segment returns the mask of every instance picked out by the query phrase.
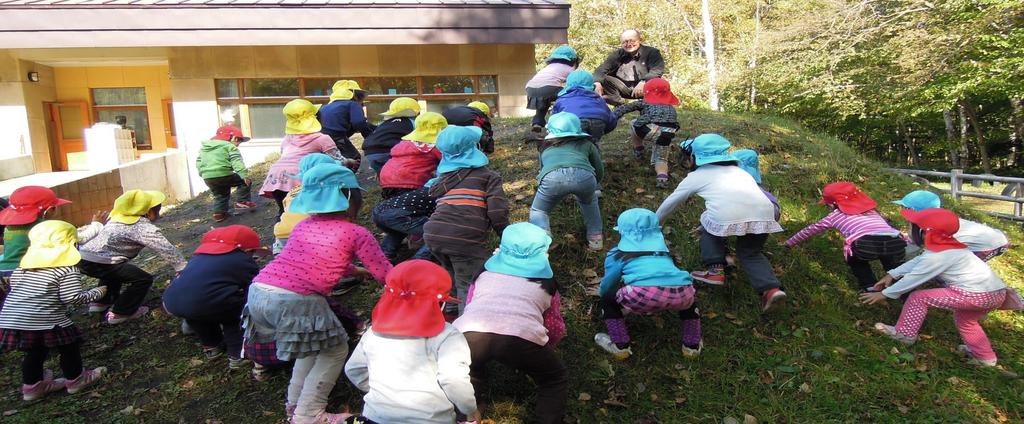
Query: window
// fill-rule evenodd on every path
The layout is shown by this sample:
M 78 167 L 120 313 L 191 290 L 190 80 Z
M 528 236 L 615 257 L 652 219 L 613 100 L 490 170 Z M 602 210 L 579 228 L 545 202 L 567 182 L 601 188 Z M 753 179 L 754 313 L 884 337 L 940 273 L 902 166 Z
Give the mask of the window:
M 216 80 L 215 85 L 221 123 L 234 122 L 253 138 L 280 138 L 284 136 L 285 119 L 282 113 L 283 106 L 290 100 L 296 98 L 305 98 L 315 103 L 327 103 L 334 83 L 342 79 L 354 79 L 367 94 L 364 107 L 370 121 L 380 120 L 379 114 L 387 110 L 389 103 L 396 97 L 412 97 L 427 103 L 427 110 L 439 112 L 448 108 L 466 104 L 472 101 L 481 101 L 491 106 L 491 111 L 497 111 L 498 78 L 493 75 L 480 76 L 419 76 L 312 78 L 243 79 Z
M 142 150 L 148 150 L 152 148 L 145 89 L 141 87 L 132 87 L 128 88 L 95 88 L 91 90 L 95 122 L 105 122 L 117 124 L 134 131 L 136 148 Z

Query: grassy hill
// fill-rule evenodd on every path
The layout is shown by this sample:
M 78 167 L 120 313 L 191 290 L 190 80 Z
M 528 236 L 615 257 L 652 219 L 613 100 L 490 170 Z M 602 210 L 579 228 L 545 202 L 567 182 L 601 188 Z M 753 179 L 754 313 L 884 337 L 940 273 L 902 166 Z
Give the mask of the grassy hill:
M 784 236 L 771 237 L 767 250 L 791 300 L 784 310 L 766 317 L 759 313 L 759 298 L 741 272 L 734 272 L 727 287 L 698 286 L 706 347 L 700 359 L 687 360 L 679 352 L 679 330 L 675 315 L 626 318 L 634 338 L 633 357 L 617 362 L 592 343 L 593 333 L 604 330 L 595 301 L 584 293 L 589 282 L 602 273 L 603 256 L 585 250 L 581 216 L 575 206 L 565 202 L 551 216 L 556 245 L 550 256 L 562 287 L 568 335 L 558 349 L 571 372 L 569 422 L 588 423 L 771 422 L 1017 422 L 1024 420 L 1024 382 L 1015 375 L 1024 369 L 1024 315 L 996 311 L 983 323 L 1000 357 L 1002 369 L 973 369 L 953 350 L 960 341 L 949 312 L 933 311 L 923 328 L 921 341 L 909 349 L 871 331 L 875 321 L 894 322 L 900 309 L 896 301 L 884 306 L 860 306 L 844 261 L 838 234 L 817 237 L 792 250 L 777 245 Z M 179 335 L 179 320 L 159 312 L 144 320 L 114 327 L 102 325 L 97 317 L 76 317 L 91 337 L 84 348 L 86 366 L 109 366 L 111 377 L 90 391 L 73 396 L 59 394 L 31 404 L 20 401 L 20 354 L 3 354 L 0 375 L 0 421 L 16 423 L 66 422 L 281 423 L 287 375 L 281 372 L 262 384 L 241 372 L 228 373 L 225 359 L 204 361 L 194 338 Z M 825 215 L 825 208 L 815 203 L 824 184 L 838 180 L 855 181 L 880 203 L 882 213 L 900 225 L 906 224 L 890 201 L 917 187 L 910 179 L 884 173 L 879 164 L 865 159 L 834 139 L 817 135 L 785 120 L 685 110 L 679 115 L 683 135 L 718 131 L 739 146 L 760 150 L 766 185 L 782 201 L 785 236 Z M 618 238 L 610 229 L 619 212 L 631 207 L 655 208 L 671 189 L 654 189 L 652 170 L 628 154 L 625 131 L 620 129 L 602 142 L 607 168 L 602 205 L 610 247 Z M 508 120 L 497 123 L 498 152 L 492 156 L 492 168 L 504 175 L 506 190 L 514 206 L 513 221 L 525 221 L 536 184 L 536 150 L 520 144 L 526 121 Z M 485 417 L 499 423 L 528 422 L 532 405 L 531 385 L 525 376 L 495 368 L 484 406 Z M 175 207 L 160 223 L 169 238 L 189 253 L 210 225 L 207 216 L 208 195 Z M 700 269 L 699 252 L 692 231 L 703 208 L 698 198 L 676 212 L 666 229 L 677 263 L 686 269 Z M 1015 287 L 1024 287 L 1018 268 L 1024 256 L 1019 248 L 991 262 L 998 274 Z M 226 221 L 254 226 L 269 241 L 275 206 L 264 200 L 262 210 Z M 374 284 L 367 284 L 341 299 L 367 316 L 380 292 Z M 360 408 L 361 394 L 348 384 L 340 384 L 332 397 L 330 409 Z M 148 303 L 155 308 L 170 271 L 149 253 L 140 262 L 161 275 Z M 1015 244 L 1021 245 L 1021 228 L 994 222 L 966 208 L 954 207 L 959 213 L 1006 229 Z

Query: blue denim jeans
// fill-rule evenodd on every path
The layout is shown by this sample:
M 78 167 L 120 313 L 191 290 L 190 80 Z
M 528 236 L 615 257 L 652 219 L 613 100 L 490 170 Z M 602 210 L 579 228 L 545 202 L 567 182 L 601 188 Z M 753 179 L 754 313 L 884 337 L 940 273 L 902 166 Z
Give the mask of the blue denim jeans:
M 575 196 L 582 212 L 588 237 L 603 234 L 603 224 L 598 199 L 594 192 L 599 188 L 594 172 L 579 168 L 562 168 L 552 171 L 543 177 L 538 188 L 530 209 L 529 222 L 541 227 L 550 233 L 550 223 L 549 214 L 564 197 L 571 194 Z
M 429 220 L 429 216 L 417 216 L 406 210 L 394 208 L 388 209 L 375 209 L 372 214 L 372 221 L 386 234 L 381 243 L 381 249 L 388 258 L 392 259 L 408 235 L 423 236 L 423 225 Z M 425 243 L 414 255 L 413 259 L 431 259 L 432 255 Z
M 391 157 L 390 153 L 372 153 L 368 154 L 365 154 L 363 160 L 368 163 L 368 166 L 379 176 L 382 169 L 385 164 Z

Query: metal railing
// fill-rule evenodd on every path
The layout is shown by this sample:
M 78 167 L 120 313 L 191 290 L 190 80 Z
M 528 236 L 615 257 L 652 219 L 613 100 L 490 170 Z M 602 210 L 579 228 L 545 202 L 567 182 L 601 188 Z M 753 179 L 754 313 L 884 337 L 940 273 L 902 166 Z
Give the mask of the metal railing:
M 890 168 L 889 171 L 897 173 L 921 177 L 921 176 L 940 177 L 948 178 L 950 182 L 950 189 L 933 188 L 938 191 L 949 194 L 954 200 L 959 201 L 961 197 L 969 197 L 1008 202 L 1013 202 L 1013 215 L 988 211 L 982 211 L 1000 218 L 1017 221 L 1024 222 L 1024 178 L 995 176 L 995 175 L 966 174 L 960 169 L 954 169 L 949 172 L 944 172 L 908 169 L 902 169 Z M 962 184 L 966 181 L 979 181 L 1000 182 L 1008 185 L 1007 189 L 1000 195 L 962 190 Z

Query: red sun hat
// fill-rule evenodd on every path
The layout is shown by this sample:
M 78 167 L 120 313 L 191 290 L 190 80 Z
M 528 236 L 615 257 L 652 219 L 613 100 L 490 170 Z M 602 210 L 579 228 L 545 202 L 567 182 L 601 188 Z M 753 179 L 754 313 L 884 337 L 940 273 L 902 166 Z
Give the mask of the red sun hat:
M 249 141 L 249 137 L 245 137 L 241 129 L 232 125 L 228 124 L 221 127 L 217 129 L 216 135 L 212 139 L 228 141 L 235 137 L 239 138 L 241 142 Z
M 957 240 L 954 236 L 960 229 L 959 217 L 951 211 L 941 208 L 932 208 L 916 211 L 905 207 L 900 213 L 910 222 L 917 225 L 924 231 L 925 237 L 924 243 L 927 250 L 938 252 L 951 249 L 961 249 L 968 247 Z
M 249 227 L 244 225 L 231 225 L 212 229 L 204 235 L 200 244 L 194 252 L 196 254 L 207 254 L 218 255 L 228 253 L 237 249 L 246 252 L 266 253 L 269 250 L 260 245 L 260 239 L 257 233 Z
M 829 184 L 824 187 L 820 204 L 836 205 L 841 212 L 851 215 L 857 215 L 876 208 L 878 204 L 868 196 L 854 184 L 849 182 L 842 181 Z
M 450 275 L 443 267 L 426 260 L 410 260 L 397 265 L 387 275 L 383 294 L 372 312 L 372 329 L 375 333 L 394 336 L 421 337 L 433 337 L 440 333 L 446 324 L 439 302 L 455 302 L 459 300 L 449 296 L 452 284 Z
M 59 198 L 50 188 L 39 186 L 25 186 L 14 191 L 9 198 L 9 206 L 0 212 L 0 225 L 23 225 L 30 224 L 38 220 L 44 211 L 50 208 L 72 203 L 71 201 Z
M 643 88 L 644 94 L 643 101 L 650 104 L 661 105 L 678 105 L 680 100 L 672 93 L 670 85 L 668 81 L 662 78 L 653 78 L 645 83 Z

